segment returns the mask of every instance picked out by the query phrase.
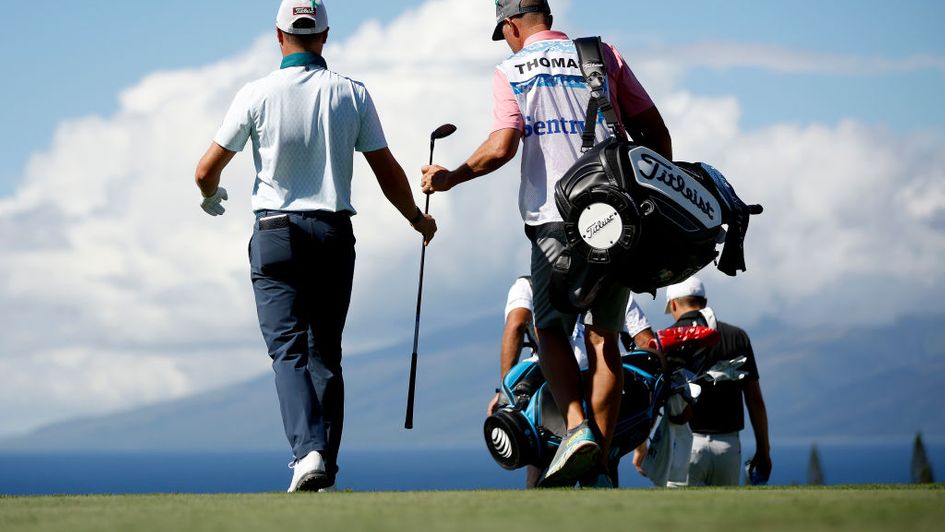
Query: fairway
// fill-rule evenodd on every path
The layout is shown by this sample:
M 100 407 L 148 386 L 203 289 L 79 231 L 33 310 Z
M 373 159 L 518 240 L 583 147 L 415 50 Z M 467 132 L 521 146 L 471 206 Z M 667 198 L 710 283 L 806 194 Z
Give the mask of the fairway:
M 101 496 L 71 497 L 0 498 L 0 531 L 166 531 L 363 530 L 413 531 L 532 530 L 551 531 L 574 530 L 668 530 L 678 527 L 724 531 L 793 530 L 940 530 L 945 522 L 945 490 L 942 485 L 923 487 L 867 487 L 584 491 L 560 490 L 536 492 L 514 491 L 301 494 Z

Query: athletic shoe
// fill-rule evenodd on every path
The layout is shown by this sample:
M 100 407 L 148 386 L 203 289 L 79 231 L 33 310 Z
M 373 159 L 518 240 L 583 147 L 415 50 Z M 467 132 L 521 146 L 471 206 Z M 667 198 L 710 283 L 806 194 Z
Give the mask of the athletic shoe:
M 293 470 L 293 477 L 287 492 L 291 493 L 298 491 L 317 491 L 333 484 L 326 470 L 324 459 L 318 451 L 313 451 L 301 459 L 291 463 L 289 467 Z
M 574 486 L 578 479 L 597 463 L 600 451 L 586 420 L 567 432 L 549 466 L 538 483 L 538 487 L 569 487 Z

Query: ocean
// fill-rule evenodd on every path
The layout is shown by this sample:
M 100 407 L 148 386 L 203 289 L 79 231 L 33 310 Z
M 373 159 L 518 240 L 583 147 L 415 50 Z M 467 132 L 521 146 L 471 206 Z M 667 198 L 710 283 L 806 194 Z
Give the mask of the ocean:
M 0 453 L 0 495 L 187 493 L 244 493 L 284 491 L 291 477 L 288 467 L 289 454 L 281 452 L 244 452 L 222 453 L 190 452 L 104 452 L 100 453 Z M 483 449 L 390 451 L 343 451 L 340 461 L 341 468 L 337 488 L 360 491 L 511 489 L 523 487 L 524 471 L 506 471 L 500 468 Z M 909 483 L 912 452 L 912 441 L 897 441 L 888 443 L 824 443 L 817 446 L 825 480 L 828 485 L 876 483 Z M 774 467 L 770 485 L 806 484 L 811 444 L 774 444 L 772 451 Z M 926 443 L 926 450 L 937 480 L 945 480 L 945 442 Z M 627 457 L 620 466 L 621 487 L 648 488 L 649 482 L 637 474 Z M 749 459 L 753 450 L 745 448 L 743 459 Z

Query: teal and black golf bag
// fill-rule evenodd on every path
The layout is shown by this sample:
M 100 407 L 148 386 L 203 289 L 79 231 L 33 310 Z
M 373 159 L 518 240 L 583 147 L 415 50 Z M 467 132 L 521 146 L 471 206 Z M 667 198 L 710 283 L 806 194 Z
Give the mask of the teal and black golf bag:
M 620 411 L 611 449 L 611 459 L 618 458 L 631 452 L 646 440 L 661 409 L 670 395 L 679 392 L 681 386 L 687 386 L 692 377 L 704 370 L 706 349 L 719 343 L 718 333 L 705 327 L 663 329 L 658 334 L 663 352 L 635 349 L 623 355 L 624 386 Z M 532 358 L 519 363 L 506 374 L 501 385 L 500 408 L 485 420 L 484 437 L 491 454 L 498 464 L 506 469 L 512 470 L 531 465 L 543 468 L 551 461 L 566 431 L 564 419 L 554 400 L 537 361 Z M 681 380 L 672 377 L 680 374 L 687 376 Z

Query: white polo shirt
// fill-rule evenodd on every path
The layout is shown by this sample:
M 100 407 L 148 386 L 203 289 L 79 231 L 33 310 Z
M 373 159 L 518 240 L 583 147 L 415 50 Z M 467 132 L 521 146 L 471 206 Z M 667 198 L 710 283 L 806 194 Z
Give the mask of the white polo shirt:
M 324 60 L 316 54 L 305 53 L 286 56 L 281 69 L 266 77 L 249 83 L 239 91 L 214 139 L 219 146 L 234 152 L 242 151 L 248 139 L 252 139 L 254 157 L 257 174 L 252 199 L 253 210 L 356 212 L 351 202 L 351 186 L 354 151 L 369 152 L 388 147 L 372 98 L 362 84 L 328 70 Z
M 508 294 L 505 312 L 506 320 L 511 312 L 519 307 L 534 313 L 533 300 L 533 290 L 529 278 L 523 277 L 515 281 Z M 644 313 L 631 294 L 626 308 L 623 332 L 628 332 L 633 337 L 651 327 Z M 570 338 L 570 343 L 576 358 L 582 370 L 587 368 L 587 356 L 584 338 L 584 322 L 579 318 Z

